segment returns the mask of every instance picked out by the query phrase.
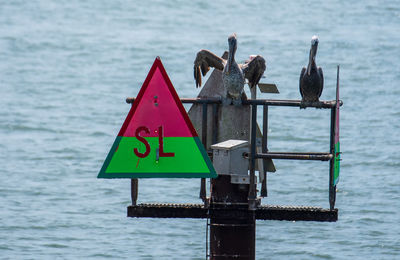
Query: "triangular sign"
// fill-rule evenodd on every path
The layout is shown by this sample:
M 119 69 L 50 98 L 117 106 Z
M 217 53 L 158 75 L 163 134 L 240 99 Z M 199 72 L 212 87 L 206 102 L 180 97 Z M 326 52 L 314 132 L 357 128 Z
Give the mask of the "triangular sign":
M 132 106 L 126 119 L 100 171 L 98 178 L 212 178 L 217 176 L 216 172 L 174 88 L 163 66 L 159 57 L 157 57 L 139 93 Z

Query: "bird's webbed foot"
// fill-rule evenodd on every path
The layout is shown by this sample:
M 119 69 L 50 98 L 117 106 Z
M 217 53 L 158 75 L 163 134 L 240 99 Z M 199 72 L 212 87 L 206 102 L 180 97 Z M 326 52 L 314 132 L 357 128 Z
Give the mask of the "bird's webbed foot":
M 309 102 L 302 100 L 301 99 L 300 105 L 300 109 L 306 109 L 307 105 L 309 105 Z
M 223 97 L 221 101 L 222 101 L 222 105 L 227 106 L 232 104 L 232 98 L 228 97 Z
M 315 108 L 320 109 L 322 109 L 322 105 L 323 103 L 318 100 L 314 102 L 313 101 L 313 106 L 314 104 Z

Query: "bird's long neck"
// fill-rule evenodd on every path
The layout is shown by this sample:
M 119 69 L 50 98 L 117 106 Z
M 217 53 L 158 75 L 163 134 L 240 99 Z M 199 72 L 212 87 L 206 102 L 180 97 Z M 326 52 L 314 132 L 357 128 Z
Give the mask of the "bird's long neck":
M 307 66 L 307 71 L 306 71 L 309 76 L 313 67 L 316 67 L 315 59 L 317 50 L 317 45 L 312 45 L 311 49 L 310 50 L 309 59 L 308 68 Z
M 230 45 L 229 48 L 228 58 L 227 65 L 228 67 L 227 72 L 230 73 L 232 65 L 235 60 L 234 57 L 236 50 L 236 46 L 234 45 Z

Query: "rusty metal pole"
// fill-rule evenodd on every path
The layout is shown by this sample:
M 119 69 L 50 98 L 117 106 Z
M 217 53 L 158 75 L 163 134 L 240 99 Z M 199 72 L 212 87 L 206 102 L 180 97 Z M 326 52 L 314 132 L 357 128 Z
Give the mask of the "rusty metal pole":
M 220 175 L 215 179 L 211 179 L 211 184 L 212 188 L 210 210 L 210 259 L 214 260 L 239 259 L 255 259 L 255 211 L 248 210 L 248 202 L 249 184 L 231 184 L 231 176 L 227 175 Z M 223 210 L 224 214 L 218 214 L 219 210 Z
M 251 106 L 251 124 L 250 131 L 251 129 L 250 138 L 250 147 L 249 160 L 250 168 L 249 166 L 250 172 L 250 184 L 248 196 L 248 200 L 249 204 L 248 206 L 249 210 L 255 210 L 256 206 L 256 199 L 257 195 L 256 190 L 255 175 L 255 171 L 256 149 L 256 127 L 257 109 L 257 105 L 253 104 Z
M 202 142 L 205 148 L 206 150 L 207 148 L 207 111 L 208 105 L 207 103 L 203 103 L 202 108 Z M 200 191 L 199 196 L 206 205 L 207 203 L 206 184 L 206 180 L 205 178 L 201 178 L 201 180 Z
M 268 126 L 268 107 L 269 106 L 265 105 L 263 107 L 263 129 L 262 148 L 262 153 L 267 153 L 268 151 L 267 146 Z M 262 197 L 267 197 L 268 193 L 267 192 L 267 172 L 266 167 L 265 160 L 263 160 L 264 165 L 263 169 L 263 173 L 264 177 L 262 181 L 262 183 L 260 195 Z
M 138 179 L 134 178 L 132 179 L 131 180 L 131 195 L 132 205 L 136 206 L 137 202 L 138 194 Z
M 209 214 L 210 218 L 210 260 L 235 259 L 247 259 L 251 260 L 255 259 L 255 246 L 256 224 L 255 218 L 256 198 L 255 170 L 256 126 L 257 106 L 252 104 L 251 115 L 250 166 L 250 184 L 233 184 L 231 181 L 231 175 L 220 175 L 216 178 L 211 180 L 211 197 Z

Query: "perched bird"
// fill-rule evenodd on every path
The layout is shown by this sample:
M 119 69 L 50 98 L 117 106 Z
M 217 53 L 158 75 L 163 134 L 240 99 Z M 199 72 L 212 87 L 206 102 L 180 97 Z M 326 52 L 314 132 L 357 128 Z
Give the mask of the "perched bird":
M 311 47 L 309 55 L 309 62 L 307 68 L 303 67 L 300 75 L 299 86 L 300 91 L 302 98 L 302 103 L 304 107 L 304 103 L 318 102 L 320 97 L 322 93 L 324 82 L 323 73 L 321 67 L 317 67 L 315 60 L 318 45 L 319 41 L 317 36 L 313 36 L 311 40 Z
M 211 67 L 223 71 L 222 76 L 223 84 L 225 91 L 225 97 L 223 97 L 223 104 L 230 104 L 231 102 L 236 105 L 240 105 L 245 82 L 246 78 L 251 89 L 257 85 L 266 68 L 264 57 L 258 55 L 256 56 L 251 56 L 250 59 L 243 64 L 238 64 L 235 60 L 235 55 L 237 48 L 237 43 L 236 34 L 234 33 L 228 37 L 229 50 L 227 59 L 220 58 L 220 57 L 207 50 L 200 50 L 197 54 L 194 64 L 194 77 L 196 81 L 196 87 L 201 87 L 201 73 L 204 77 Z

